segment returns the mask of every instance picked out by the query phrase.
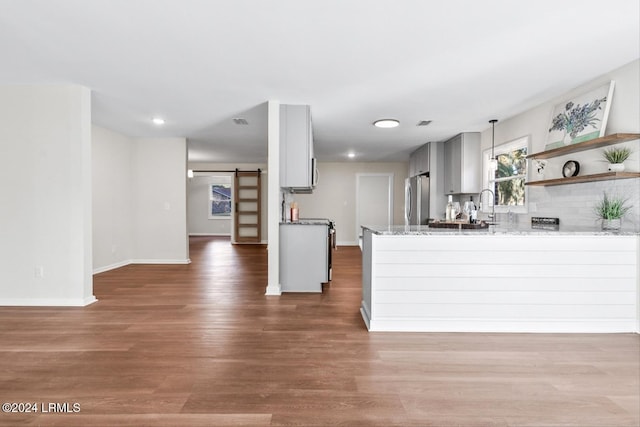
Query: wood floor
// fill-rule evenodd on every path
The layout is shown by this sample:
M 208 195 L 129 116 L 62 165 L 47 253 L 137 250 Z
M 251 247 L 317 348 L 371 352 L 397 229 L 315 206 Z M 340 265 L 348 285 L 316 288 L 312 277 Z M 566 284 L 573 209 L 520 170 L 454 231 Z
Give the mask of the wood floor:
M 99 302 L 84 308 L 34 308 L 0 307 L 0 401 L 37 403 L 39 413 L 0 413 L 1 426 L 330 426 L 640 426 L 640 335 L 631 334 L 485 334 L 367 333 L 360 316 L 360 252 L 358 247 L 340 247 L 335 254 L 334 281 L 320 294 L 265 297 L 267 256 L 265 246 L 231 246 L 225 238 L 191 238 L 191 265 L 132 265 L 94 276 L 94 290 Z M 70 412 L 79 403 L 79 413 L 42 412 L 51 403 Z

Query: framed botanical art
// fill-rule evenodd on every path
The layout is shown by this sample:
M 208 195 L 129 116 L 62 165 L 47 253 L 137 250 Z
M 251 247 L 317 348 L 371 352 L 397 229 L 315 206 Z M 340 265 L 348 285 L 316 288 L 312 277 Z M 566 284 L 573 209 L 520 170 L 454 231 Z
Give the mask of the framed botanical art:
M 574 97 L 554 107 L 548 129 L 547 140 L 545 148 L 547 150 L 604 136 L 614 88 L 614 81 L 610 82 L 582 95 Z

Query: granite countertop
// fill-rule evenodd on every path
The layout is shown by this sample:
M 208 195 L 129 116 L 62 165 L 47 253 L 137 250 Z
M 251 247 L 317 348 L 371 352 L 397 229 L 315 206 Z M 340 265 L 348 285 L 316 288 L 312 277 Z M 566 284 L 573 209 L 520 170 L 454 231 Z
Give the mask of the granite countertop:
M 488 226 L 490 227 L 486 229 L 463 229 L 431 228 L 427 225 L 395 226 L 364 226 L 361 228 L 370 230 L 374 234 L 383 236 L 420 235 L 432 235 L 436 236 L 453 235 L 480 235 L 484 236 L 489 235 L 582 235 L 593 236 L 595 235 L 628 236 L 640 235 L 640 232 L 631 230 L 611 231 L 600 230 L 599 226 L 589 227 L 574 227 L 561 225 L 559 228 L 532 228 L 530 224 L 524 225 L 513 225 L 509 226 L 501 224 Z
M 279 225 L 329 225 L 330 221 L 329 219 L 317 218 L 302 218 L 297 221 L 292 221 L 288 220 L 283 222 L 282 220 Z

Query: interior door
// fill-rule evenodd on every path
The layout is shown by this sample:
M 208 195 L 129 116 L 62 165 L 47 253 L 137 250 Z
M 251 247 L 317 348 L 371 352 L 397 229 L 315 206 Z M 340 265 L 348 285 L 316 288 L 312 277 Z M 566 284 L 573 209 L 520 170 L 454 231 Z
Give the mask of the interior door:
M 239 243 L 261 243 L 261 171 L 246 171 L 244 172 L 236 170 L 234 192 L 235 198 L 235 241 Z
M 361 237 L 362 233 L 361 226 L 365 225 L 374 226 L 389 226 L 393 224 L 393 174 L 357 174 L 356 193 L 356 236 Z

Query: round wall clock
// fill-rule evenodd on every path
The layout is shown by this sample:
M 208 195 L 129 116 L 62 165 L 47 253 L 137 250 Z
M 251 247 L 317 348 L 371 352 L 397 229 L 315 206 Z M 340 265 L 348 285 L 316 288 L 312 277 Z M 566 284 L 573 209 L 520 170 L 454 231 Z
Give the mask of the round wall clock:
M 577 176 L 579 172 L 580 167 L 579 162 L 572 160 L 568 160 L 564 165 L 562 169 L 563 176 L 566 177 L 570 177 Z

